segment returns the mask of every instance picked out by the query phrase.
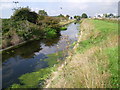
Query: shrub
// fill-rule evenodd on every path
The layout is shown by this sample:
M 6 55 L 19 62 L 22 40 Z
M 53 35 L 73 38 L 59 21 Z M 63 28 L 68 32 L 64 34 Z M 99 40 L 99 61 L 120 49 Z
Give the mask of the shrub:
M 43 10 L 39 10 L 38 13 L 40 16 L 48 16 L 47 12 Z
M 12 17 L 11 15 L 11 19 L 15 20 L 16 21 L 23 20 L 27 20 L 33 23 L 36 23 L 38 16 L 38 14 L 34 12 L 30 12 L 32 11 L 28 8 L 19 8 L 21 9 L 17 9 L 14 13 Z
M 53 38 L 57 36 L 56 30 L 51 28 L 45 28 L 45 38 Z
M 87 14 L 85 13 L 83 13 L 82 16 L 82 18 L 88 18 Z
M 61 27 L 60 30 L 67 30 L 67 27 Z
M 20 43 L 21 41 L 21 40 L 17 33 L 13 30 L 13 34 L 11 38 L 11 43 L 12 45 L 16 45 Z

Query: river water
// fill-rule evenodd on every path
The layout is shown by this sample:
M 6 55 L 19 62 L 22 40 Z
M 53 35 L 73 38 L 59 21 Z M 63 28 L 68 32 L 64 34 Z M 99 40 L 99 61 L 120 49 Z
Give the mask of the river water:
M 46 40 L 40 40 L 32 41 L 16 49 L 12 49 L 2 54 L 2 88 L 6 88 L 13 84 L 13 83 L 17 83 L 19 82 L 18 78 L 22 75 L 26 73 L 32 72 L 42 68 L 48 67 L 48 63 L 47 62 L 42 59 L 44 59 L 49 58 L 46 55 L 54 53 L 65 49 L 67 45 L 66 40 L 67 39 L 71 44 L 75 41 L 77 41 L 78 33 L 79 32 L 78 28 L 79 24 L 77 24 L 71 23 L 70 25 L 69 23 L 67 30 L 63 31 L 61 31 L 61 35 L 58 37 L 54 39 Z M 59 48 L 56 47 L 59 45 Z

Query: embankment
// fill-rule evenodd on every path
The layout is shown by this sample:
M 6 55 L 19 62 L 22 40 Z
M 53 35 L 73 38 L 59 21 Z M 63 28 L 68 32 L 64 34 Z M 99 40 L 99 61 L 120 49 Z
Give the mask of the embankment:
M 62 21 L 58 24 L 60 24 L 60 26 L 64 26 L 69 24 L 75 21 L 75 19 L 71 19 L 66 21 Z
M 31 42 L 31 41 L 39 39 L 40 38 L 32 38 L 32 39 L 25 41 L 20 42 L 14 45 L 9 46 L 2 49 L 0 49 L 0 52 L 3 52 L 10 49 L 17 48 L 25 44 L 26 43 Z M 62 21 L 58 24 L 61 26 L 64 26 L 69 24 L 75 21 L 73 18 L 72 20 Z M 40 34 L 39 36 L 41 36 Z M 31 24 L 31 26 L 32 26 L 32 25 Z M 6 39 L 6 41 L 7 41 L 7 40 Z M 2 42 L 2 44 L 3 44 L 3 43 Z
M 46 83 L 45 87 L 48 88 L 117 88 L 119 87 L 118 76 L 118 23 L 114 23 L 106 21 L 98 20 L 86 19 L 82 21 L 80 31 L 81 29 L 81 33 L 77 43 L 74 48 L 73 50 L 69 51 L 69 55 L 70 54 L 66 59 L 64 63 L 56 70 L 46 82 Z

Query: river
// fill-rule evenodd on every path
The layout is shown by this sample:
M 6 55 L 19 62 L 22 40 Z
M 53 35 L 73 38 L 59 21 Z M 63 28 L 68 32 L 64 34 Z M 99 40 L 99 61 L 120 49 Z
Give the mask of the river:
M 20 47 L 16 49 L 12 49 L 2 54 L 2 88 L 6 88 L 13 84 L 13 83 L 17 83 L 19 82 L 18 78 L 22 75 L 26 73 L 32 72 L 42 68 L 48 67 L 48 63 L 47 62 L 42 59 L 44 59 L 49 58 L 46 55 L 54 53 L 65 49 L 67 45 L 66 40 L 66 39 L 70 41 L 70 45 L 71 44 L 75 41 L 77 41 L 78 34 L 79 32 L 78 28 L 79 24 L 76 24 L 72 23 L 67 26 L 68 27 L 67 30 L 63 31 L 61 31 L 61 36 L 58 37 L 54 39 L 46 40 L 38 40 L 32 41 L 28 43 L 27 43 Z M 59 45 L 59 48 L 56 47 Z

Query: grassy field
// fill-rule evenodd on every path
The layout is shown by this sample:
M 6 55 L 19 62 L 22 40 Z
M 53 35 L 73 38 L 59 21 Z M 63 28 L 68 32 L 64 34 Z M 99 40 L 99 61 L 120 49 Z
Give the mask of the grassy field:
M 118 23 L 100 20 L 99 20 L 86 19 L 82 21 L 81 26 L 81 32 L 79 40 L 78 38 L 77 48 L 74 49 L 74 53 L 72 49 L 72 55 L 71 55 L 66 59 L 64 64 L 58 68 L 58 70 L 54 73 L 53 73 L 51 78 L 50 78 L 46 84 L 46 88 L 117 88 L 119 87 L 118 74 Z

